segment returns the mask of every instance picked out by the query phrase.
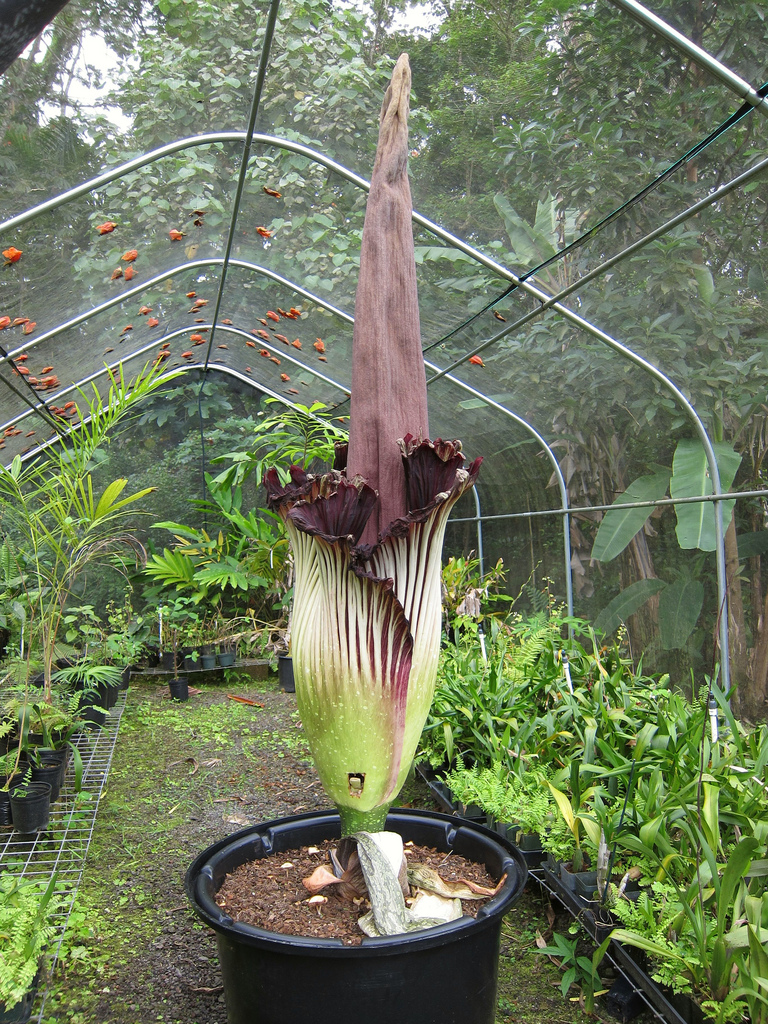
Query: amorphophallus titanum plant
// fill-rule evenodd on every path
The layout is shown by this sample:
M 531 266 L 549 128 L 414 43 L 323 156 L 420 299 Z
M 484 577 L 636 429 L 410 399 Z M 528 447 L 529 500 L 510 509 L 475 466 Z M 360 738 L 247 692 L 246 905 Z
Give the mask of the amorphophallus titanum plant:
M 388 809 L 405 780 L 433 697 L 439 653 L 441 621 L 440 569 L 443 537 L 450 508 L 476 478 L 481 460 L 464 469 L 460 441 L 428 440 L 427 389 L 421 345 L 407 160 L 407 123 L 411 73 L 405 53 L 398 60 L 382 106 L 378 144 L 364 226 L 353 341 L 351 417 L 348 452 L 339 451 L 333 471 L 318 477 L 293 466 L 290 484 L 282 486 L 274 469 L 265 476 L 270 506 L 280 512 L 286 523 L 295 559 L 292 653 L 299 711 L 321 781 L 339 811 L 344 835 L 383 830 Z

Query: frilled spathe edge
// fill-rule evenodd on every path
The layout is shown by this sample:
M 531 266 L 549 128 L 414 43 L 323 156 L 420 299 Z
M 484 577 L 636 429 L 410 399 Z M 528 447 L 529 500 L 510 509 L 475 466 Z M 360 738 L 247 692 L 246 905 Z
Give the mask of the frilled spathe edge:
M 405 537 L 413 523 L 424 523 L 439 504 L 455 500 L 476 481 L 482 460 L 477 457 L 466 470 L 460 441 L 418 439 L 409 434 L 399 441 L 406 481 L 407 515 L 393 521 L 381 532 L 375 545 L 357 545 L 366 524 L 375 508 L 379 496 L 360 476 L 348 482 L 343 469 L 337 468 L 321 476 L 309 474 L 296 465 L 290 468 L 291 481 L 285 485 L 281 484 L 276 470 L 272 469 L 264 477 L 269 508 L 290 520 L 301 531 L 333 543 L 344 541 L 350 546 L 350 567 L 359 575 L 371 575 L 366 565 L 389 537 Z M 339 467 L 345 453 L 339 448 L 334 466 Z

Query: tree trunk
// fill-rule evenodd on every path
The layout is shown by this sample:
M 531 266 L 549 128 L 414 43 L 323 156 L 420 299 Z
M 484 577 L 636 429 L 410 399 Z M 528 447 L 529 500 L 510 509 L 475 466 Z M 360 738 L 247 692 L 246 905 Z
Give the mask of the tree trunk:
M 728 630 L 730 653 L 731 683 L 738 688 L 734 696 L 734 709 L 743 711 L 744 699 L 749 689 L 749 657 L 745 633 L 745 620 L 735 524 L 735 515 L 732 514 L 724 537 L 728 602 Z

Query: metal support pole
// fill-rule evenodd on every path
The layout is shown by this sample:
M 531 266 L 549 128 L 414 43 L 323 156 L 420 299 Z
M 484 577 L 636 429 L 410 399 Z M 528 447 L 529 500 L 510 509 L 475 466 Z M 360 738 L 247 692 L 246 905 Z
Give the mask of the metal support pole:
M 661 36 L 707 71 L 744 101 L 759 109 L 764 115 L 768 115 L 768 100 L 760 95 L 751 85 L 683 34 L 635 0 L 609 0 L 612 4 L 631 16 L 637 21 Z

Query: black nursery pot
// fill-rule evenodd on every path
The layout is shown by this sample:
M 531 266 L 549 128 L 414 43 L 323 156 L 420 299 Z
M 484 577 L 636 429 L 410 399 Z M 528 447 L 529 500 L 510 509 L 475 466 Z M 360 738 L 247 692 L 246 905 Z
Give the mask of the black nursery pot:
M 32 765 L 31 770 L 31 779 L 33 783 L 47 783 L 50 788 L 50 803 L 52 804 L 58 799 L 63 781 L 63 764 L 60 762 L 56 763 L 52 762 L 44 763 L 40 765 Z
M 295 682 L 292 657 L 287 655 L 278 655 L 278 677 L 280 685 L 284 692 L 295 693 Z
M 14 827 L 18 832 L 27 834 L 43 830 L 47 827 L 50 815 L 50 808 L 51 786 L 44 782 L 30 782 L 12 790 L 10 796 L 11 810 Z
M 242 864 L 272 853 L 280 853 L 340 836 L 340 820 L 335 811 L 316 812 L 272 821 L 241 831 L 210 847 L 195 860 L 186 875 L 186 891 L 198 916 L 216 930 L 229 1024 L 284 1024 L 289 1021 L 310 1021 L 314 1024 L 337 1024 L 340 1014 L 370 1024 L 491 1024 L 495 1021 L 498 962 L 502 917 L 522 894 L 528 873 L 522 856 L 511 844 L 482 826 L 433 812 L 399 809 L 388 814 L 387 828 L 418 844 L 456 853 L 485 865 L 495 878 L 507 875 L 502 891 L 480 910 L 476 919 L 467 917 L 430 929 L 387 938 L 364 938 L 359 946 L 344 946 L 340 940 L 287 936 L 233 921 L 214 901 L 226 874 Z
M 92 730 L 100 728 L 104 723 L 106 719 L 106 711 L 104 710 L 103 697 L 96 691 L 91 690 L 82 693 L 79 699 L 78 712 L 79 718 L 85 723 L 87 728 Z
M 187 701 L 189 697 L 188 684 L 188 678 L 181 676 L 176 679 L 170 680 L 168 684 L 171 698 L 183 702 Z
M 12 816 L 10 800 L 10 795 L 13 789 L 22 783 L 28 775 L 28 766 L 24 762 L 24 767 L 13 776 L 8 789 L 0 788 L 0 827 L 8 826 L 12 824 Z M 0 787 L 4 787 L 8 781 L 8 776 L 4 774 L 0 774 Z

